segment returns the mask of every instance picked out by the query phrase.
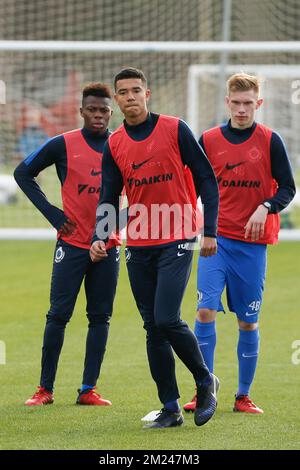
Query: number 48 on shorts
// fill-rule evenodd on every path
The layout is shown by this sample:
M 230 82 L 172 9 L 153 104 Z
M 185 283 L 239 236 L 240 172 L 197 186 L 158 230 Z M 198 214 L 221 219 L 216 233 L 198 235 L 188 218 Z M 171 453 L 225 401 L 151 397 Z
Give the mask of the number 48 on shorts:
M 251 317 L 258 314 L 260 310 L 261 305 L 261 301 L 252 301 L 248 306 L 247 312 L 245 314 L 246 317 Z
M 252 309 L 253 312 L 258 312 L 260 310 L 261 302 L 262 301 L 254 301 L 249 304 L 249 308 Z

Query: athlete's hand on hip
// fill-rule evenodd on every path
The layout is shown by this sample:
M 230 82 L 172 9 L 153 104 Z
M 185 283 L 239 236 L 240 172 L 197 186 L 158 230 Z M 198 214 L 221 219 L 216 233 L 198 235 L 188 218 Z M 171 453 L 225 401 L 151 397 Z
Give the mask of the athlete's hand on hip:
M 61 235 L 68 236 L 72 235 L 75 230 L 76 230 L 77 226 L 77 225 L 75 222 L 68 218 L 62 225 L 59 230 L 59 232 Z
M 105 243 L 102 241 L 95 241 L 92 245 L 90 249 L 90 257 L 93 262 L 98 262 L 108 256 L 106 250 Z
M 264 236 L 264 232 L 265 224 L 267 218 L 268 210 L 265 206 L 261 205 L 258 206 L 258 207 L 253 214 L 252 214 L 244 228 L 245 228 L 245 239 L 247 239 L 251 236 L 251 241 L 257 241 Z
M 216 238 L 212 237 L 207 237 L 203 236 L 205 237 L 201 237 L 200 246 L 200 256 L 207 257 L 214 255 L 217 253 L 217 243 Z

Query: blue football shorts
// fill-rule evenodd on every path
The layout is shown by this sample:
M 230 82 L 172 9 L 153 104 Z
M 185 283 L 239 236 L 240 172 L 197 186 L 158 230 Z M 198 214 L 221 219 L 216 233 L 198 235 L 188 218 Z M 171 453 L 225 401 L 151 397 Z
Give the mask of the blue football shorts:
M 209 257 L 205 257 L 199 256 L 198 265 L 197 288 L 198 286 L 198 308 L 206 308 L 220 311 L 224 311 L 221 298 L 224 289 L 226 286 L 227 301 L 230 311 L 235 312 L 239 319 L 248 323 L 254 323 L 258 321 L 258 317 L 261 307 L 264 287 L 266 268 L 266 260 L 267 246 L 264 244 L 250 243 L 218 236 L 217 238 L 218 246 L 218 251 L 216 255 Z

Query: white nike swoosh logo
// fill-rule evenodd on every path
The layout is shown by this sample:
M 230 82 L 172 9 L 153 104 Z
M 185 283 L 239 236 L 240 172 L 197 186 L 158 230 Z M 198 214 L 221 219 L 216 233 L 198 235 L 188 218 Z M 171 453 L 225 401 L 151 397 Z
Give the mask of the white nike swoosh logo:
M 258 314 L 256 313 L 258 312 L 250 313 L 250 315 L 247 311 L 245 314 L 246 316 L 250 316 Z
M 246 358 L 257 357 L 258 355 L 258 353 L 252 354 L 248 354 L 248 355 L 244 353 L 243 352 L 242 357 Z
M 180 257 L 186 254 L 184 253 L 177 253 L 177 256 Z
M 199 346 L 204 346 L 210 344 L 208 343 L 203 343 L 199 344 Z

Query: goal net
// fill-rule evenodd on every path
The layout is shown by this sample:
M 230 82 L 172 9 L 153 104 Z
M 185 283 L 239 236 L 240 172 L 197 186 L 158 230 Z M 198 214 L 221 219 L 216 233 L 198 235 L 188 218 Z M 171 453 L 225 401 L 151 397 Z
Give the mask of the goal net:
M 88 81 L 103 81 L 111 84 L 114 74 L 127 65 L 142 68 L 148 77 L 152 95 L 150 107 L 153 111 L 182 117 L 191 124 L 197 137 L 206 128 L 217 123 L 222 118 L 221 105 L 220 78 L 225 79 L 229 73 L 241 70 L 263 74 L 267 79 L 265 84 L 266 100 L 263 117 L 265 125 L 270 125 L 280 132 L 286 141 L 294 169 L 299 169 L 299 148 L 300 104 L 291 99 L 296 90 L 291 87 L 300 76 L 297 66 L 300 62 L 300 5 L 298 0 L 263 0 L 231 0 L 122 0 L 66 0 L 62 2 L 58 0 L 0 0 L 0 102 L 2 111 L 0 117 L 0 229 L 47 229 L 50 225 L 15 186 L 11 176 L 15 166 L 47 138 L 82 125 L 79 112 L 81 89 Z M 37 179 L 51 203 L 60 205 L 60 189 L 54 167 L 43 171 Z M 224 40 L 231 41 L 237 46 L 243 41 L 260 41 L 261 45 L 248 50 L 233 49 L 229 52 L 221 48 L 215 50 L 210 46 Z M 110 126 L 114 130 L 123 119 L 116 107 Z M 289 41 L 290 47 L 283 49 L 265 46 L 266 42 L 275 41 L 277 45 L 283 41 Z M 187 46 L 183 49 L 171 47 L 175 43 Z M 140 41 L 151 41 L 152 46 L 144 45 Z M 18 46 L 7 41 L 20 41 Z M 49 45 L 48 41 L 55 41 L 55 46 Z M 157 41 L 166 46 L 159 48 Z M 113 40 L 114 48 L 108 47 Z

